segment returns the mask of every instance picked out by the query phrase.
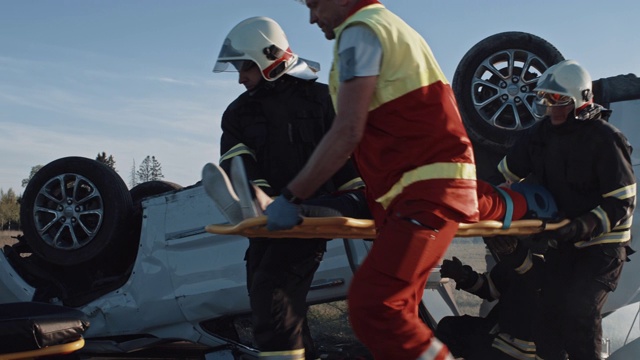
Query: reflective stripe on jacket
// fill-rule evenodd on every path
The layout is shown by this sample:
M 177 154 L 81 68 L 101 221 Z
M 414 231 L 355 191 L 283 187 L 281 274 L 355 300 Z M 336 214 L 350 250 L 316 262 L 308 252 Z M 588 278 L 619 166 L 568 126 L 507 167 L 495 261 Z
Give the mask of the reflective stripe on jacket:
M 295 350 L 272 351 L 264 352 L 259 352 L 259 359 L 272 360 L 305 360 L 305 349 L 297 349 Z
M 531 175 L 551 192 L 563 216 L 572 219 L 591 212 L 598 218 L 601 232 L 592 237 L 576 242 L 574 246 L 580 248 L 599 244 L 624 243 L 631 239 L 631 228 L 636 199 L 636 181 L 631 161 L 631 147 L 625 136 L 616 128 L 602 119 L 577 120 L 569 118 L 566 123 L 556 126 L 552 125 L 549 119 L 545 119 L 535 125 L 521 138 L 516 142 L 498 165 L 499 170 L 507 180 L 516 181 Z
M 301 170 L 329 128 L 335 116 L 327 85 L 308 80 L 304 80 L 285 75 L 273 82 L 263 82 L 257 90 L 245 92 L 229 105 L 223 115 L 221 125 L 223 131 L 220 143 L 220 166 L 229 172 L 232 157 L 239 156 L 243 158 L 247 174 L 250 180 L 271 196 L 279 195 L 280 190 Z M 363 182 L 350 159 L 335 175 L 320 188 L 316 195 L 363 187 Z

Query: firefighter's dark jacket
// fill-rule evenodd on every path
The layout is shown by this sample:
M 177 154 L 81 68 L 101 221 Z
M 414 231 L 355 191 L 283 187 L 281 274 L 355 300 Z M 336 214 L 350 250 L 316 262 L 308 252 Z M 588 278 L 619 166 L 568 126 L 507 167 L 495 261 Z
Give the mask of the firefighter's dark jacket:
M 234 156 L 242 156 L 248 177 L 270 196 L 275 196 L 295 177 L 305 164 L 324 135 L 328 131 L 335 116 L 327 85 L 313 81 L 300 79 L 286 75 L 273 82 L 264 82 L 253 92 L 245 92 L 229 105 L 223 115 L 222 122 L 221 153 L 220 166 L 229 173 L 230 161 Z M 341 190 L 351 190 L 364 185 L 350 159 L 316 194 L 331 193 Z
M 625 136 L 617 129 L 600 116 L 583 120 L 579 120 L 571 116 L 563 125 L 553 126 L 547 117 L 535 125 L 515 143 L 498 167 L 507 180 L 517 181 L 533 173 L 537 180 L 551 192 L 563 216 L 572 219 L 590 212 L 600 220 L 591 238 L 582 240 L 574 244 L 578 248 L 599 244 L 626 244 L 630 239 L 630 231 L 636 195 L 636 181 L 630 157 L 632 148 Z
M 539 291 L 542 279 L 542 268 L 544 260 L 539 255 L 533 255 L 526 246 L 519 244 L 513 254 L 502 256 L 500 261 L 487 273 L 481 274 L 473 271 L 465 283 L 459 284 L 461 289 L 489 301 L 500 300 L 486 317 L 494 319 L 498 326 L 495 333 L 500 335 L 494 340 L 493 346 L 501 349 L 505 342 L 514 343 L 523 351 L 526 346 L 522 345 L 533 346 L 531 328 L 537 310 Z M 514 346 L 507 346 L 508 349 Z

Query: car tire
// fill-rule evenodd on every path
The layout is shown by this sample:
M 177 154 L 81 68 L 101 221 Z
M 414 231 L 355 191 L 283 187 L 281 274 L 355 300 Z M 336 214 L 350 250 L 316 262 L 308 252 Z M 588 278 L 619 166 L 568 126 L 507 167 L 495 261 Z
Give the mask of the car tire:
M 564 59 L 563 55 L 551 44 L 538 36 L 523 32 L 503 32 L 485 38 L 472 47 L 464 56 L 455 70 L 452 85 L 464 124 L 470 138 L 476 147 L 485 147 L 495 152 L 504 153 L 513 143 L 522 132 L 539 120 L 533 115 L 532 104 L 535 97 L 534 89 L 538 78 L 546 69 Z
M 134 209 L 141 208 L 141 203 L 145 198 L 162 194 L 171 191 L 178 190 L 183 188 L 181 185 L 174 183 L 166 181 L 156 180 L 144 182 L 135 186 L 130 190 L 130 194 L 133 202 Z
M 166 181 L 154 180 L 150 181 L 144 182 L 135 186 L 129 191 L 133 202 L 133 212 L 130 239 L 127 244 L 129 245 L 133 244 L 136 248 L 139 243 L 140 239 L 143 213 L 142 202 L 145 198 L 162 194 L 168 192 L 182 189 L 183 187 L 178 184 Z
M 82 264 L 101 255 L 111 255 L 126 238 L 133 209 L 131 196 L 121 177 L 112 169 L 106 165 L 95 160 L 81 157 L 66 157 L 54 161 L 41 168 L 28 183 L 21 202 L 20 217 L 25 240 L 33 252 L 44 261 L 52 264 L 66 266 Z

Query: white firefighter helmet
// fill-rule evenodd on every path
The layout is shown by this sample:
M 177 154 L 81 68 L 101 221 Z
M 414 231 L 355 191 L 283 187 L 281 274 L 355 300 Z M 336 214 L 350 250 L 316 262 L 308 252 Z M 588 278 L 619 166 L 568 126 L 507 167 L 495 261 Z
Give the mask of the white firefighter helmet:
M 547 114 L 549 107 L 560 106 L 565 106 L 571 103 L 574 105 L 574 115 L 577 116 L 578 112 L 586 106 L 593 102 L 592 83 L 591 75 L 579 64 L 573 60 L 564 60 L 548 68 L 540 77 L 535 90 L 537 95 L 534 104 L 534 109 L 537 115 L 543 116 Z
M 225 39 L 213 70 L 214 72 L 233 71 L 240 69 L 245 61 L 250 61 L 256 64 L 260 69 L 263 77 L 268 81 L 274 81 L 287 72 L 298 63 L 298 56 L 291 51 L 286 35 L 278 23 L 268 17 L 253 17 L 245 20 L 236 25 L 229 33 Z M 229 64 L 234 66 L 229 70 Z

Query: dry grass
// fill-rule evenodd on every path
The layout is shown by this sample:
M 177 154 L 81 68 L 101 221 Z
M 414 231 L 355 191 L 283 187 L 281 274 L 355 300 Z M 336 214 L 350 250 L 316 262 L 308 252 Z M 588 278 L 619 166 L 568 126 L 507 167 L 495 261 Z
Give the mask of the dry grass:
M 23 233 L 20 231 L 0 231 L 0 248 L 4 246 L 5 245 L 9 245 L 14 243 L 18 241 L 14 238 L 17 236 Z

